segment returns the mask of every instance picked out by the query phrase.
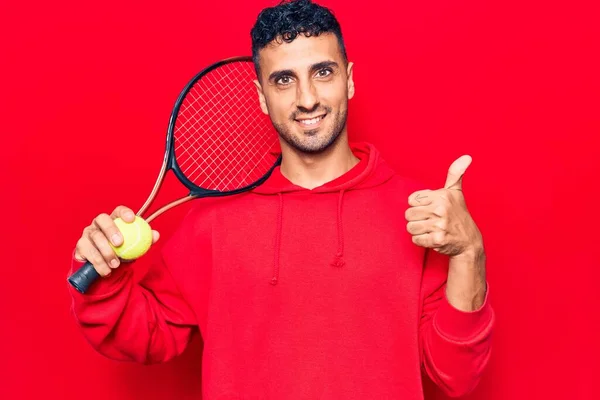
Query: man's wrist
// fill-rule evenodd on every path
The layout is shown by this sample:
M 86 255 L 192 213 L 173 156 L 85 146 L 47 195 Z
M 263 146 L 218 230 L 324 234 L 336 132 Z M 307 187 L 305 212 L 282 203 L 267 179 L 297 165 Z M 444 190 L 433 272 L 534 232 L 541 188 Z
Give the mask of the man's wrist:
M 476 310 L 481 307 L 484 301 L 487 289 L 485 268 L 486 256 L 484 249 L 482 245 L 475 245 L 462 253 L 450 258 L 446 295 L 448 300 L 451 305 L 460 310 L 468 312 Z

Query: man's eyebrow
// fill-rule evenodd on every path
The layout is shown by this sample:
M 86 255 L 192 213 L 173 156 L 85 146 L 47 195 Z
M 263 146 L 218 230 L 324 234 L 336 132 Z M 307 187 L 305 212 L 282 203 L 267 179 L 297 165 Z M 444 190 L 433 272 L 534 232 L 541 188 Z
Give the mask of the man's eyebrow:
M 281 70 L 272 72 L 269 76 L 268 79 L 270 81 L 276 81 L 280 78 L 284 76 L 287 76 L 296 77 L 295 71 L 288 69 L 284 70 Z
M 339 66 L 337 62 L 333 61 L 324 61 L 311 65 L 310 69 L 311 73 L 325 68 L 338 68 Z
M 296 78 L 297 74 L 293 70 L 289 69 L 281 70 L 272 72 L 267 79 L 272 82 L 275 81 L 284 76 L 288 76 Z M 338 62 L 333 61 L 322 61 L 311 65 L 309 69 L 312 73 L 319 70 L 326 68 L 339 68 Z

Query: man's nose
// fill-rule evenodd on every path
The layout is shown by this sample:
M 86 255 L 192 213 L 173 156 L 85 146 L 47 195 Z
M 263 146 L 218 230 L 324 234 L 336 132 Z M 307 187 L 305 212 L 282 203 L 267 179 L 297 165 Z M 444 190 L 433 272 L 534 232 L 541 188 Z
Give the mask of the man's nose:
M 319 102 L 315 87 L 310 83 L 298 86 L 297 101 L 297 107 L 302 110 L 307 112 L 312 111 L 318 106 Z

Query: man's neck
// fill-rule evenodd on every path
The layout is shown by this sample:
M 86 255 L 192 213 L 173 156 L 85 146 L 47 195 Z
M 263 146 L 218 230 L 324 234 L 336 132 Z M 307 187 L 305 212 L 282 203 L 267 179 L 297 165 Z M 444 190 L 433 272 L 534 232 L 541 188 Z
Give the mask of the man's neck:
M 333 180 L 341 176 L 350 170 L 360 161 L 352 152 L 349 146 L 346 135 L 341 135 L 335 143 L 322 153 L 316 154 L 307 154 L 299 152 L 282 143 L 283 158 L 280 170 L 283 176 L 296 185 L 308 189 L 313 189 Z

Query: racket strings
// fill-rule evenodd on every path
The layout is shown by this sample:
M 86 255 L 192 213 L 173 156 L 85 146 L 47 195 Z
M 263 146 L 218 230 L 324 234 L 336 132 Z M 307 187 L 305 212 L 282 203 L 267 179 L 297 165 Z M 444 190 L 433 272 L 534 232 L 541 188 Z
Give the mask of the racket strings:
M 175 157 L 182 172 L 194 185 L 207 189 L 223 191 L 229 191 L 244 187 L 257 181 L 271 168 L 276 157 L 272 152 L 277 143 L 277 137 L 268 119 L 260 109 L 254 83 L 254 70 L 251 62 L 237 61 L 218 67 L 201 78 L 189 91 L 180 108 L 175 127 L 174 137 L 175 143 Z

